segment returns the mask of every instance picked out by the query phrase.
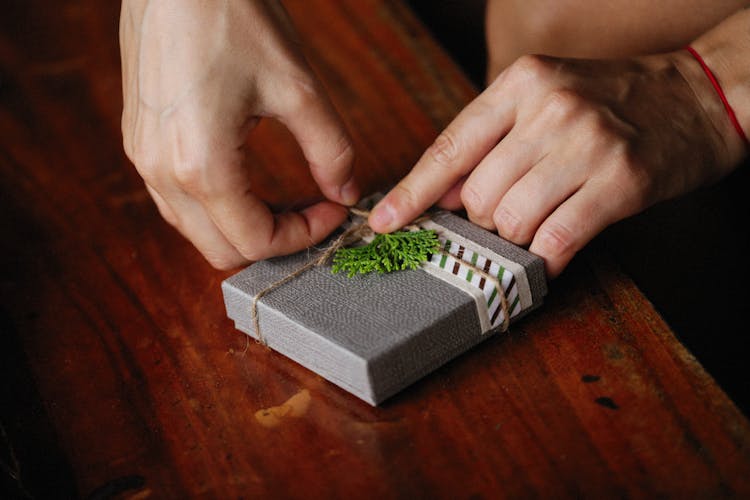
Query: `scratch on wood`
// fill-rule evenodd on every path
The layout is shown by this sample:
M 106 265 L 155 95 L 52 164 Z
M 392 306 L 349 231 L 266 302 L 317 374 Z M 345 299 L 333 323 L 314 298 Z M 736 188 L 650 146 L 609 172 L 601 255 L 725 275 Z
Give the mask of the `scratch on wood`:
M 276 427 L 282 423 L 289 417 L 297 418 L 302 416 L 307 412 L 311 399 L 310 392 L 306 389 L 302 389 L 281 405 L 258 410 L 255 414 L 256 420 L 262 425 L 269 428 Z

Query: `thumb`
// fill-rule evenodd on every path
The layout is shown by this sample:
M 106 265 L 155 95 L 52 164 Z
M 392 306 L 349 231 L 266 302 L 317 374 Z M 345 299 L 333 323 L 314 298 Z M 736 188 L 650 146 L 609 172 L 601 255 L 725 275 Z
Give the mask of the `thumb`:
M 308 163 L 312 175 L 322 192 L 328 199 L 346 205 L 352 205 L 358 201 L 360 192 L 353 174 L 354 151 L 351 140 L 342 121 L 319 82 L 312 75 L 301 80 L 295 80 L 289 87 L 278 90 L 276 106 L 276 117 L 287 127 L 297 140 Z

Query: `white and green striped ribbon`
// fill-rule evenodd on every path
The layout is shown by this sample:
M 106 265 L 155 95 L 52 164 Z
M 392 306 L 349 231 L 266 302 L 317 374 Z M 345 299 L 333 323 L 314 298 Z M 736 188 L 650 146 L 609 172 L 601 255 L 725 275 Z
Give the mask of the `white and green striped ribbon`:
M 474 298 L 477 308 L 483 334 L 496 329 L 505 322 L 505 316 L 501 303 L 500 293 L 504 293 L 508 305 L 509 319 L 515 317 L 531 305 L 531 293 L 525 270 L 521 265 L 511 261 L 443 227 L 431 220 L 418 223 L 421 228 L 435 230 L 441 244 L 441 251 L 433 254 L 431 260 L 425 263 L 423 269 L 433 275 L 464 290 Z M 483 271 L 476 273 L 475 268 Z
M 431 263 L 436 265 L 445 272 L 451 273 L 481 291 L 486 305 L 490 329 L 493 329 L 503 324 L 505 318 L 499 294 L 504 293 L 507 301 L 509 314 L 511 318 L 517 315 L 521 309 L 517 283 L 513 273 L 497 263 L 480 254 L 446 238 L 439 238 L 443 252 L 432 255 Z M 479 269 L 496 280 L 488 279 L 484 274 L 476 272 L 475 268 Z M 498 290 L 498 283 L 503 290 Z

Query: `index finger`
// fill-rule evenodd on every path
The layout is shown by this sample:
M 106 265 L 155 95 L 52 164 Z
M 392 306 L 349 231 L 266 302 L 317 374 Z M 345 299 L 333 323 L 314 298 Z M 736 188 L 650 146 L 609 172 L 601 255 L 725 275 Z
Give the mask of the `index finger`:
M 317 78 L 310 71 L 306 76 L 290 79 L 280 92 L 275 86 L 273 92 L 268 92 L 268 108 L 272 115 L 285 125 L 295 137 L 308 163 L 313 177 L 323 193 L 328 199 L 346 205 L 353 205 L 359 199 L 360 193 L 354 177 L 353 163 L 354 152 L 351 140 L 345 126 Z
M 372 210 L 369 220 L 370 225 L 374 231 L 383 233 L 395 231 L 412 221 L 438 200 L 462 177 L 472 170 L 480 161 L 512 127 L 515 113 L 515 104 L 512 98 L 496 99 L 500 93 L 500 81 L 497 86 L 492 86 L 470 103 L 451 123 L 425 152 L 408 175 L 397 184 Z

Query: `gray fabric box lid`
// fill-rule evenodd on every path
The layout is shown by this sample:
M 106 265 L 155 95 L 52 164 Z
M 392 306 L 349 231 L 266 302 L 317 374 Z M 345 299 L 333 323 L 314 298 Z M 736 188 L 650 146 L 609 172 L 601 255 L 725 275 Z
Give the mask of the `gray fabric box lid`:
M 363 275 L 349 278 L 342 274 L 332 274 L 330 265 L 313 268 L 264 296 L 258 303 L 258 317 L 263 338 L 270 347 L 373 405 L 377 404 L 488 337 L 489 333 L 482 334 L 475 301 L 468 293 L 422 270 Z M 251 313 L 253 297 L 272 283 L 288 275 L 316 256 L 317 251 L 309 250 L 294 255 L 258 262 L 224 281 L 222 287 L 227 312 L 239 330 L 256 338 Z M 453 214 L 442 212 L 431 217 L 436 223 L 524 267 L 529 280 L 532 304 L 511 320 L 514 321 L 540 305 L 547 290 L 543 262 L 540 258 Z

